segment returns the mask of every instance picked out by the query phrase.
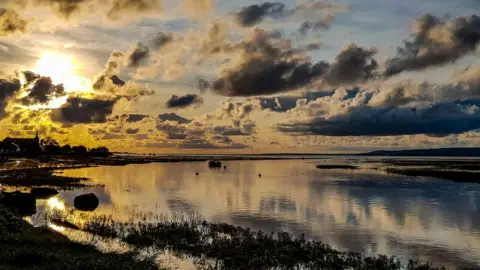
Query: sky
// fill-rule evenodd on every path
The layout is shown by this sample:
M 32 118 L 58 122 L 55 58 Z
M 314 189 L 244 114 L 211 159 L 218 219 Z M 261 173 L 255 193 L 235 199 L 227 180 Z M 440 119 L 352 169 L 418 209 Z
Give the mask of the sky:
M 477 146 L 480 123 L 480 17 L 474 12 L 480 8 L 478 0 L 406 0 L 400 1 L 346 0 L 316 1 L 284 0 L 275 2 L 215 0 L 0 0 L 0 137 L 33 137 L 37 129 L 42 137 L 51 136 L 61 144 L 83 144 L 89 147 L 105 146 L 114 151 L 165 153 L 352 153 L 383 149 L 397 149 Z

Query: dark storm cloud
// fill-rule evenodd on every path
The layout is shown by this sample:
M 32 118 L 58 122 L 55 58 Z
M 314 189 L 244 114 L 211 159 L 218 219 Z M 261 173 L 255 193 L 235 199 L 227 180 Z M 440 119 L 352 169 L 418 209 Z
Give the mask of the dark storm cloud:
M 350 107 L 332 116 L 321 115 L 311 118 L 294 120 L 287 123 L 282 123 L 277 126 L 277 129 L 282 132 L 298 135 L 350 136 L 389 136 L 422 134 L 440 136 L 446 136 L 452 134 L 458 134 L 469 131 L 475 130 L 480 128 L 480 100 L 465 100 L 467 101 L 445 102 L 425 107 L 412 108 L 402 107 L 394 108 L 376 107 L 365 105 Z
M 147 59 L 150 53 L 150 49 L 146 46 L 141 43 L 137 43 L 137 45 L 136 47 L 128 57 L 128 65 L 131 67 L 137 67 L 143 60 Z
M 30 83 L 31 83 L 40 78 L 41 76 L 30 71 L 23 71 L 22 73 L 25 79 L 27 84 Z
M 222 77 L 216 80 L 211 83 L 211 88 L 219 94 L 227 96 L 243 96 L 266 95 L 294 89 L 305 86 L 319 78 L 328 70 L 329 64 L 325 62 L 311 63 L 304 57 L 293 57 L 298 55 L 303 56 L 303 52 L 296 49 L 282 40 L 274 43 L 266 32 L 258 30 L 254 32 L 252 38 L 237 45 L 235 49 L 242 51 L 242 59 L 238 66 L 222 71 Z
M 376 77 L 377 62 L 373 58 L 376 52 L 374 49 L 367 49 L 351 44 L 344 47 L 336 57 L 333 63 L 322 61 L 313 64 L 305 52 L 311 48 L 302 47 L 296 48 L 292 46 L 290 41 L 285 39 L 272 39 L 266 31 L 256 29 L 250 38 L 237 44 L 225 45 L 219 49 L 224 52 L 240 52 L 239 60 L 235 66 L 222 70 L 219 78 L 209 83 L 202 79 L 198 81 L 200 89 L 210 88 L 218 94 L 226 96 L 246 96 L 267 95 L 294 90 L 311 85 L 314 82 L 322 81 L 332 86 L 349 85 L 362 82 Z
M 163 122 L 168 121 L 172 121 L 177 122 L 180 124 L 187 124 L 193 121 L 188 119 L 174 113 L 165 113 L 163 114 L 158 115 L 159 120 Z
M 27 105 L 42 104 L 48 104 L 48 102 L 54 98 L 60 97 L 65 95 L 65 90 L 63 85 L 54 85 L 50 77 L 41 77 L 35 81 L 35 83 L 32 88 L 28 90 L 28 95 L 19 100 L 24 105 L 29 106 Z
M 27 27 L 27 22 L 25 19 L 21 18 L 19 14 L 14 10 L 0 8 L 0 36 L 4 36 L 18 32 L 25 32 Z
M 266 17 L 274 17 L 282 14 L 285 10 L 285 5 L 281 3 L 277 2 L 266 2 L 260 5 L 255 4 L 245 7 L 240 11 L 236 15 L 236 19 L 239 24 L 244 27 L 250 27 L 262 21 Z
M 474 52 L 480 43 L 480 17 L 476 15 L 472 15 L 467 17 L 459 17 L 452 19 L 447 19 L 439 18 L 429 14 L 426 14 L 414 21 L 414 31 L 412 40 L 406 41 L 403 47 L 398 48 L 397 57 L 387 60 L 386 67 L 385 76 L 391 76 L 409 70 L 419 70 L 434 66 L 438 66 L 453 62 L 461 57 Z
M 152 40 L 152 44 L 154 47 L 154 49 L 158 49 L 166 45 L 174 40 L 173 34 L 171 33 L 167 33 L 159 32 L 154 36 Z
M 361 82 L 371 79 L 375 75 L 375 71 L 378 66 L 377 62 L 372 57 L 376 54 L 376 50 L 359 47 L 352 43 L 342 49 L 340 53 L 336 56 L 335 60 L 324 77 L 324 81 L 328 84 L 333 86 L 349 84 Z
M 107 116 L 112 114 L 114 103 L 115 105 L 116 100 L 87 99 L 83 98 L 75 97 L 70 97 L 64 105 L 57 109 L 52 110 L 52 114 L 51 117 L 53 122 L 70 123 L 105 123 L 107 120 Z
M 5 115 L 5 109 L 11 97 L 13 96 L 20 90 L 21 86 L 20 81 L 16 79 L 10 80 L 0 79 L 0 119 L 2 119 Z
M 147 117 L 148 117 L 148 115 L 138 114 L 130 114 L 127 116 L 126 114 L 127 119 L 125 120 L 129 123 L 133 123 L 141 121 Z
M 203 104 L 203 99 L 199 96 L 195 94 L 188 94 L 184 96 L 171 95 L 173 96 L 168 100 L 167 99 L 166 106 L 168 108 L 185 108 L 190 106 L 195 105 Z
M 125 81 L 121 79 L 116 75 L 112 75 L 110 78 L 110 79 L 114 85 L 120 86 L 124 86 L 125 85 Z

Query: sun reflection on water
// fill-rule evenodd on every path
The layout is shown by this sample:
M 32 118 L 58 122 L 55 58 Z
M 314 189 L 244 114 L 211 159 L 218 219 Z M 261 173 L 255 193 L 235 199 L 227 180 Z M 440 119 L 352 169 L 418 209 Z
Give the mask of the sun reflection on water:
M 58 197 L 53 197 L 49 199 L 48 198 L 47 205 L 48 205 L 50 209 L 55 210 L 65 210 L 65 203 L 57 198 Z

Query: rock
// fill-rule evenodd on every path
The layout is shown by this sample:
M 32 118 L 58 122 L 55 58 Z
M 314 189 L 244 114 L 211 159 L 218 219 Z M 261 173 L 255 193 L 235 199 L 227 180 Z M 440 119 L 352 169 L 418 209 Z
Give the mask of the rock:
M 2 192 L 0 196 L 0 203 L 9 208 L 15 211 L 19 214 L 23 216 L 30 216 L 36 214 L 36 203 L 35 199 L 31 194 L 27 193 L 23 193 L 19 191 L 14 192 Z
M 34 198 L 39 199 L 47 199 L 54 196 L 58 194 L 58 191 L 54 189 L 50 188 L 32 188 L 30 193 Z
M 99 201 L 98 197 L 94 194 L 93 193 L 89 193 L 89 194 L 80 195 L 74 198 L 74 207 L 79 210 L 86 211 L 91 211 L 95 210 L 98 206 L 99 205 Z

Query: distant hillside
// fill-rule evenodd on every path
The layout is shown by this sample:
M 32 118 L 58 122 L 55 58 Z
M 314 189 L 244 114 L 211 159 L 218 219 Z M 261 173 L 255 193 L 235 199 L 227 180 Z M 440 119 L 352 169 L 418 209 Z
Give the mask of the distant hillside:
M 366 153 L 360 155 L 377 156 L 451 156 L 474 157 L 480 157 L 480 148 L 438 148 L 436 149 L 423 149 L 401 150 L 384 150 L 374 151 Z

